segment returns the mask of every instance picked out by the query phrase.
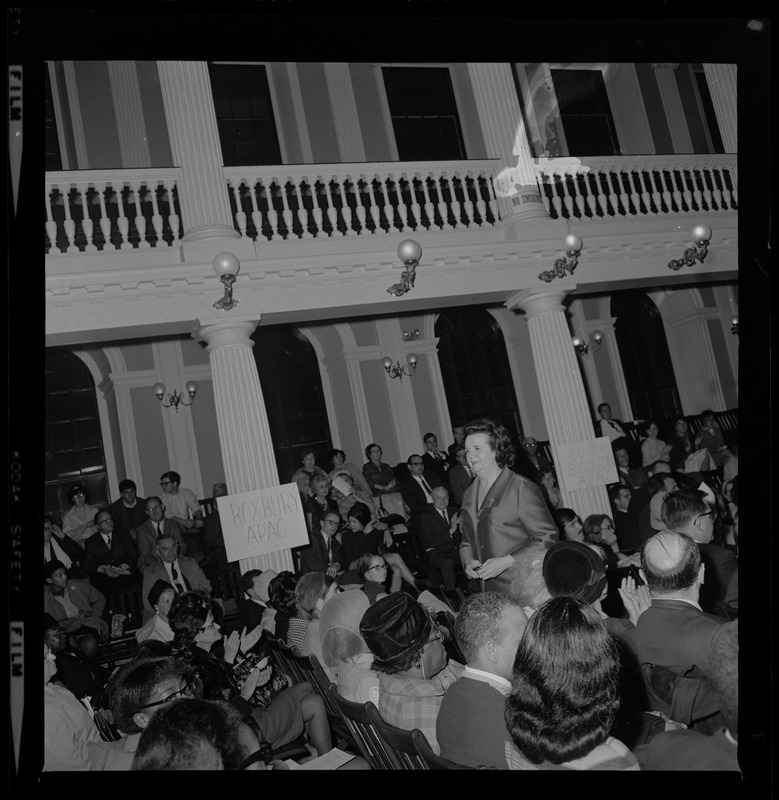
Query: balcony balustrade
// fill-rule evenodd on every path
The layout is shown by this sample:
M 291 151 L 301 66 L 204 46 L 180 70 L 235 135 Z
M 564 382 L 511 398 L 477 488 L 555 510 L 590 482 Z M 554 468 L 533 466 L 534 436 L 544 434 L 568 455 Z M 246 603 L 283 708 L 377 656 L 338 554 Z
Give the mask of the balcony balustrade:
M 137 169 L 102 171 L 50 172 L 46 174 L 46 207 L 45 241 L 46 253 L 53 256 L 76 253 L 173 247 L 181 238 L 181 217 L 177 187 L 180 171 L 176 168 L 163 169 Z
M 499 219 L 492 179 L 499 162 L 489 161 L 343 164 L 225 168 L 236 228 L 243 237 L 272 241 L 347 236 L 369 236 L 422 230 L 439 231 L 492 227 Z
M 543 201 L 551 218 L 579 219 L 583 221 L 610 218 L 645 216 L 661 216 L 669 214 L 736 211 L 738 206 L 737 187 L 737 161 L 735 155 L 664 155 L 648 156 L 591 157 L 579 159 L 537 159 L 538 177 Z

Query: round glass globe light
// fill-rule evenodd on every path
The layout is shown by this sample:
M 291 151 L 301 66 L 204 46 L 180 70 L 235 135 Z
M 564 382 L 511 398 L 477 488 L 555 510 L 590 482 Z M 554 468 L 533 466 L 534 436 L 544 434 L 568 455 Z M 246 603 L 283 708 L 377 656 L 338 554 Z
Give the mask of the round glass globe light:
M 397 254 L 400 260 L 404 263 L 408 261 L 417 261 L 420 259 L 422 252 L 421 246 L 413 240 L 409 239 L 401 242 L 397 249 Z
M 707 225 L 702 223 L 694 226 L 691 231 L 691 235 L 694 242 L 701 244 L 710 240 L 712 233 L 711 228 Z
M 212 263 L 213 270 L 218 277 L 229 275 L 237 275 L 240 269 L 240 262 L 236 256 L 228 252 L 224 252 L 218 254 L 214 259 Z
M 569 234 L 563 238 L 564 249 L 570 254 L 578 253 L 582 247 L 582 238 L 575 234 Z

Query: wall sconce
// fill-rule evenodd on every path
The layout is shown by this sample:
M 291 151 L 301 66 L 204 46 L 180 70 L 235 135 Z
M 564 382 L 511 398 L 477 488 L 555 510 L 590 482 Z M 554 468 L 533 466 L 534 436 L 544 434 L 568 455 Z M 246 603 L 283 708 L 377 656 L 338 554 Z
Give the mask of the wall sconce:
M 172 394 L 168 394 L 168 403 L 163 402 L 163 398 L 167 389 L 163 383 L 157 383 L 153 388 L 155 394 L 163 407 L 168 408 L 173 406 L 177 413 L 179 405 L 187 406 L 191 406 L 199 387 L 195 381 L 187 381 L 185 388 L 191 399 L 189 403 L 185 402 L 183 393 L 179 394 L 175 388 Z
M 569 234 L 562 240 L 567 257 L 555 260 L 553 269 L 541 272 L 538 277 L 549 284 L 554 278 L 564 278 L 567 272 L 572 274 L 578 263 L 578 259 L 582 248 L 582 240 L 577 234 Z
M 397 297 L 407 293 L 414 286 L 415 278 L 415 271 L 422 253 L 422 248 L 413 240 L 409 239 L 401 242 L 397 249 L 397 255 L 405 267 L 401 275 L 401 281 L 389 287 L 387 292 Z
M 381 364 L 391 379 L 398 378 L 402 381 L 403 375 L 410 377 L 414 375 L 418 362 L 418 358 L 414 353 L 410 353 L 407 357 L 407 365 L 401 365 L 399 361 L 394 364 L 388 356 L 383 358 Z
M 577 336 L 573 336 L 571 339 L 572 344 L 576 350 L 580 355 L 588 355 L 590 347 L 588 343 L 584 341 L 581 337 Z
M 213 270 L 224 286 L 224 296 L 214 303 L 213 307 L 219 310 L 231 310 L 241 301 L 233 299 L 232 288 L 233 284 L 240 269 L 240 262 L 232 253 L 226 252 L 217 254 L 212 263 Z
M 412 330 L 414 331 L 403 330 L 402 334 L 404 341 L 412 341 L 418 339 L 420 335 L 419 329 Z
M 675 271 L 679 270 L 683 266 L 692 267 L 696 261 L 703 263 L 707 255 L 709 241 L 712 234 L 711 228 L 707 225 L 701 223 L 695 225 L 691 231 L 691 237 L 696 247 L 685 249 L 682 258 L 678 260 L 672 260 L 668 263 L 668 267 Z
M 731 326 L 730 330 L 731 334 L 738 336 L 739 334 L 739 321 L 738 316 L 733 316 L 731 319 Z

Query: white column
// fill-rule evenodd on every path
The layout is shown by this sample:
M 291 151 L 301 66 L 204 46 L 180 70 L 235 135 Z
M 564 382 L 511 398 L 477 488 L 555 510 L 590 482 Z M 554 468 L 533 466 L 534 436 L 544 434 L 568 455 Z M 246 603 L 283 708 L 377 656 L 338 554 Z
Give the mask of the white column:
M 612 406 L 618 406 L 622 411 L 621 419 L 625 421 L 631 420 L 635 417 L 626 383 L 614 327 L 616 320 L 615 316 L 607 319 L 602 319 L 599 326 L 604 335 L 603 346 L 606 349 L 616 390 L 616 403 L 612 402 Z M 604 397 L 599 400 L 595 400 L 596 406 L 601 402 L 608 402 Z
M 367 347 L 356 347 L 344 348 L 343 355 L 354 405 L 357 423 L 357 429 L 359 440 L 363 445 L 373 441 L 373 436 L 369 410 L 366 398 L 361 366 L 362 361 L 379 359 L 379 348 L 375 346 Z
M 482 129 L 489 158 L 499 158 L 501 162 L 501 172 L 495 186 L 502 218 L 523 219 L 539 218 L 548 219 L 537 185 L 536 170 L 532 157 L 510 64 L 506 63 L 467 63 Z
M 235 319 L 228 321 L 196 321 L 193 335 L 198 341 L 206 341 L 212 372 L 217 421 L 226 481 L 229 493 L 239 493 L 274 486 L 280 483 L 262 390 L 252 349 L 254 344 L 251 338 L 259 319 Z M 268 554 L 240 560 L 241 570 L 255 569 L 294 570 L 290 550 L 283 550 Z
M 344 62 L 325 62 L 324 67 L 334 118 L 337 139 L 342 162 L 365 162 L 366 158 L 364 144 L 348 64 Z
M 674 74 L 679 65 L 678 63 L 651 63 L 654 70 L 670 132 L 675 154 L 693 153 L 693 148 L 685 113 Z
M 207 65 L 205 61 L 157 61 L 166 118 L 174 162 L 182 171 L 179 189 L 179 198 L 185 241 L 214 237 L 240 238 L 240 233 L 234 229 L 227 188 L 222 167 L 223 162 Z
M 143 498 L 147 496 L 147 488 L 144 484 L 132 405 L 131 392 L 132 387 L 140 385 L 147 387 L 150 393 L 156 380 L 152 371 L 144 371 L 150 375 L 139 381 L 134 373 L 109 373 L 111 379 L 116 400 L 117 414 L 124 461 L 124 476 L 132 479 L 136 483 L 138 495 Z
M 433 398 L 439 422 L 437 433 L 440 447 L 445 448 L 452 438 L 452 423 L 449 411 L 438 353 L 439 337 L 423 339 L 408 342 L 406 353 L 413 352 L 419 356 L 425 356 L 425 361 L 419 364 L 428 370 L 432 388 Z
M 548 434 L 553 448 L 569 443 L 594 439 L 594 431 L 576 354 L 571 343 L 571 337 L 562 303 L 567 294 L 576 289 L 573 284 L 542 290 L 526 289 L 508 300 L 506 307 L 522 309 L 527 318 L 531 345 Z M 591 513 L 611 513 L 605 485 L 566 493 L 561 482 L 561 492 L 565 505 L 574 509 L 583 519 Z
M 601 401 L 597 398 L 602 396 L 599 378 L 595 362 L 595 353 L 591 350 L 585 355 L 575 355 L 584 374 L 585 384 L 585 392 L 588 396 L 588 407 L 593 410 L 592 405 L 596 406 Z M 573 333 L 579 336 L 592 347 L 593 343 L 590 337 L 592 331 L 599 330 L 599 326 L 588 321 L 585 316 L 581 299 L 574 299 L 570 305 L 569 310 L 572 321 Z
M 135 61 L 112 61 L 107 62 L 112 93 L 114 100 L 114 111 L 116 119 L 123 168 L 140 168 L 151 167 L 151 161 Z
M 703 64 L 704 70 L 724 147 L 726 153 L 737 153 L 737 64 Z

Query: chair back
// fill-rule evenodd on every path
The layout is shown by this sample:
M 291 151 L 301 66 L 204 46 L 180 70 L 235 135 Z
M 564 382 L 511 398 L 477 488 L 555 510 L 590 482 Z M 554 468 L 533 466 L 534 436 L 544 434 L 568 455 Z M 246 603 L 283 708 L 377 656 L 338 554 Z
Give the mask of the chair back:
M 369 707 L 376 710 L 374 705 L 369 701 L 364 704 L 357 703 L 346 699 L 339 693 L 335 683 L 331 683 L 328 688 L 330 694 L 346 721 L 354 739 L 363 756 L 373 770 L 391 770 L 400 769 L 395 758 L 376 730 L 374 723 L 368 712 Z
M 274 637 L 269 636 L 268 639 L 270 645 L 271 653 L 280 671 L 289 677 L 291 685 L 305 682 L 309 680 L 308 674 L 304 669 L 299 656 L 283 641 Z M 304 659 L 307 669 L 311 669 L 307 659 Z
M 475 768 L 456 763 L 436 754 L 433 750 L 424 734 L 419 729 L 414 729 L 411 733 L 411 739 L 419 755 L 430 770 L 454 770 L 463 769 L 467 770 Z
M 355 747 L 357 746 L 347 722 L 340 709 L 329 691 L 329 686 L 332 681 L 325 671 L 321 663 L 315 654 L 309 654 L 308 659 L 311 668 L 308 679 L 312 684 L 315 690 L 322 698 L 325 704 L 327 714 L 334 740 L 339 739 L 345 739 L 347 743 Z
M 396 765 L 392 769 L 407 770 L 427 770 L 428 766 L 420 754 L 412 738 L 414 731 L 425 737 L 418 729 L 410 730 L 400 728 L 385 721 L 378 710 L 372 703 L 367 703 L 366 708 L 367 716 L 372 723 L 378 735 L 389 752 Z

